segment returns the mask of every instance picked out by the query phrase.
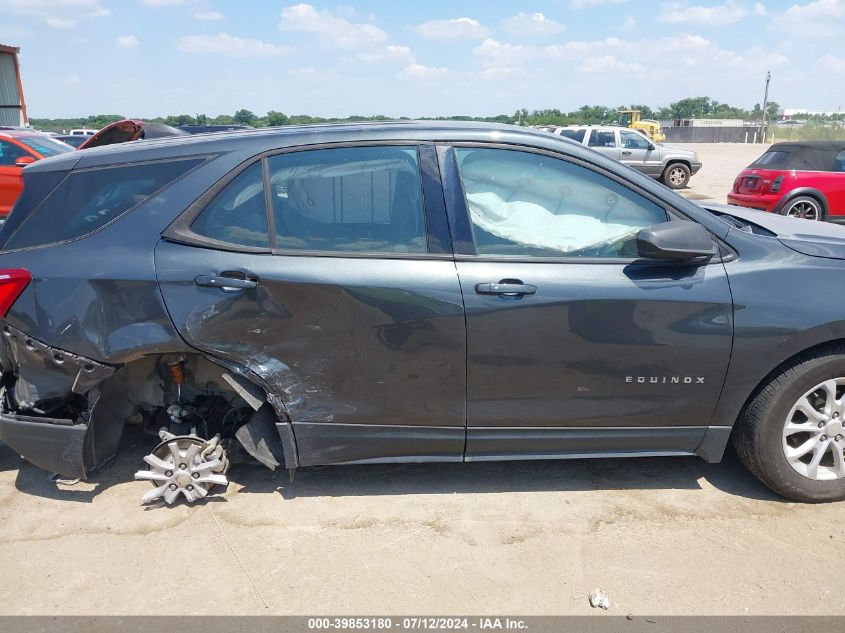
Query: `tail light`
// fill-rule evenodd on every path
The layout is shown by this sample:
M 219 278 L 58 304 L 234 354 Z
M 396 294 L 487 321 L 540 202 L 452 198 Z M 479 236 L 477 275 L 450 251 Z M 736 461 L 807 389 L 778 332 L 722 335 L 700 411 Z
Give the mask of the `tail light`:
M 776 177 L 770 188 L 770 193 L 777 193 L 779 190 L 784 179 L 784 175 L 781 175 Z
M 0 318 L 5 317 L 8 311 L 32 279 L 29 271 L 25 269 L 0 269 Z
M 742 180 L 742 176 L 738 176 L 735 180 L 733 184 L 733 189 L 734 193 L 739 191 L 739 187 Z

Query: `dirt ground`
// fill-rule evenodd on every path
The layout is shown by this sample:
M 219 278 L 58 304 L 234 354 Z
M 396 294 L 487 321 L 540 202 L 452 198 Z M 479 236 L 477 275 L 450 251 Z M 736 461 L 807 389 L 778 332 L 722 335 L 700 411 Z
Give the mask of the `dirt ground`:
M 726 197 L 732 186 L 736 176 L 767 149 L 769 145 L 761 145 L 733 143 L 698 143 L 696 144 L 672 144 L 678 147 L 696 151 L 703 165 L 701 170 L 695 175 L 691 177 L 688 187 L 680 191 L 682 195 L 697 201 L 706 200 L 726 203 Z
M 845 503 L 814 506 L 788 503 L 772 494 L 741 468 L 731 452 L 721 465 L 684 458 L 341 467 L 301 470 L 291 485 L 286 474 L 273 475 L 260 467 L 235 466 L 228 491 L 196 506 L 142 508 L 137 502 L 149 484 L 130 480 L 153 440 L 131 431 L 117 460 L 85 483 L 68 486 L 48 482 L 48 474 L 25 463 L 6 446 L 0 447 L 0 612 L 8 614 L 595 614 L 586 596 L 598 587 L 610 595 L 610 614 L 845 614 L 836 564 L 845 559 Z M 684 194 L 723 200 L 737 172 L 762 150 L 743 146 L 697 146 L 705 165 Z

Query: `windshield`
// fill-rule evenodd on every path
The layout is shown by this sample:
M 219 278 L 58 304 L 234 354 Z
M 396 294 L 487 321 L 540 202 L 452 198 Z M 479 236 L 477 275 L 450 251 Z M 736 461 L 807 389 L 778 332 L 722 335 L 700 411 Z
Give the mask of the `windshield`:
M 25 136 L 16 136 L 17 140 L 45 157 L 55 156 L 61 154 L 74 151 L 74 148 L 62 142 L 57 141 L 47 136 L 37 135 L 29 135 Z

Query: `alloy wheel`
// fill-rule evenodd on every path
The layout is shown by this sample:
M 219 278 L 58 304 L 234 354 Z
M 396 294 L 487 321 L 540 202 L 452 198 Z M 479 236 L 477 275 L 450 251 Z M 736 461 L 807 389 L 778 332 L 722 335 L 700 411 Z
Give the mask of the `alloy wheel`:
M 801 200 L 794 203 L 787 208 L 785 215 L 793 217 L 811 220 L 820 220 L 820 209 L 817 204 L 810 200 Z
M 820 382 L 798 399 L 789 412 L 784 423 L 782 442 L 784 454 L 791 467 L 802 476 L 815 480 L 835 480 L 845 477 L 845 428 L 842 423 L 845 418 L 845 376 Z

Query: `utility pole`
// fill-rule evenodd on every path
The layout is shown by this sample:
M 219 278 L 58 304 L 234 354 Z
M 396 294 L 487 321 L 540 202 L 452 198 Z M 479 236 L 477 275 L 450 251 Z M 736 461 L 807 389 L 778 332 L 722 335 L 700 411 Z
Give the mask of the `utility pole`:
M 767 114 L 768 100 L 769 86 L 771 78 L 771 74 L 768 70 L 765 77 L 765 87 L 763 104 L 762 109 L 762 123 L 761 130 L 762 142 L 764 143 L 767 136 Z

